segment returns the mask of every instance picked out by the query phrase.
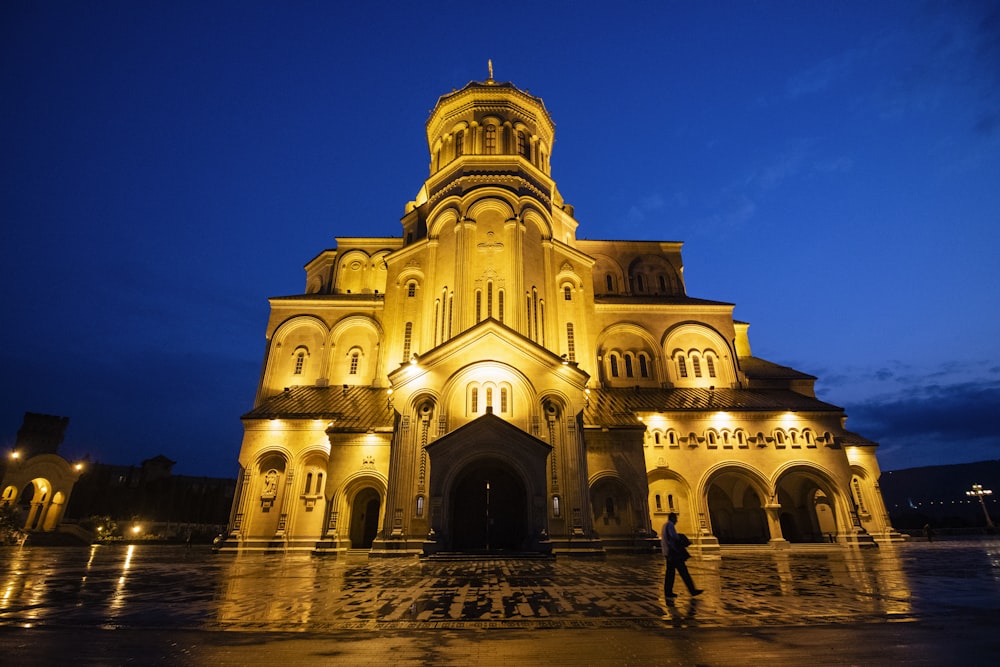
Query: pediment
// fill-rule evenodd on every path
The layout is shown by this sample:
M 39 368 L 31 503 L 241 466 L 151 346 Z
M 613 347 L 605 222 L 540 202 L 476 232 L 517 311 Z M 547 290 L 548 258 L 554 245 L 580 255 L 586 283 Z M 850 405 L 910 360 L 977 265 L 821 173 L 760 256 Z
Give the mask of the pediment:
M 559 356 L 493 319 L 488 319 L 483 322 L 427 352 L 416 357 L 415 364 L 407 364 L 389 374 L 392 386 L 402 388 L 419 377 L 424 377 L 429 373 L 445 376 L 449 376 L 464 367 L 484 361 L 493 361 L 517 368 L 529 375 L 557 373 L 568 383 L 582 390 L 590 376 L 572 363 L 568 363 Z

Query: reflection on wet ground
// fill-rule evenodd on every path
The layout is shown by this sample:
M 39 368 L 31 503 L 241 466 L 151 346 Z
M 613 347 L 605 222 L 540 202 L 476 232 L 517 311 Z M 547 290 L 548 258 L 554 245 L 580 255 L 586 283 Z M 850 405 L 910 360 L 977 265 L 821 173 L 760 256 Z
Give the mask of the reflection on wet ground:
M 204 549 L 148 545 L 71 548 L 0 548 L 0 626 L 85 626 L 89 627 L 310 632 L 365 629 L 452 628 L 720 627 L 870 623 L 1000 611 L 1000 542 L 905 544 L 865 550 L 843 549 L 776 551 L 768 549 L 724 550 L 721 560 L 690 560 L 690 572 L 705 594 L 694 601 L 681 592 L 675 603 L 665 604 L 662 590 L 663 560 L 655 556 L 610 556 L 605 560 L 512 560 L 503 559 L 431 562 L 407 558 L 370 560 L 363 556 L 320 558 L 309 555 L 214 554 Z

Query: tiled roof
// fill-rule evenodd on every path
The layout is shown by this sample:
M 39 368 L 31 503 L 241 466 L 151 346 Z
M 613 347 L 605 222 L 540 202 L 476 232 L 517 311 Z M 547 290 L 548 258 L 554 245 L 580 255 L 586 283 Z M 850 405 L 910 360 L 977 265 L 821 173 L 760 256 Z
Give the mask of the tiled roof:
M 592 389 L 584 412 L 584 420 L 586 425 L 619 426 L 641 426 L 636 416 L 636 412 L 705 411 L 795 411 L 842 412 L 842 408 L 789 390 L 745 389 L 703 389 L 697 388 L 641 389 Z
M 732 303 L 710 300 L 682 295 L 657 295 L 635 294 L 626 295 L 616 294 L 596 294 L 594 300 L 596 304 L 634 304 L 691 305 L 722 306 L 734 306 Z
M 749 357 L 740 357 L 739 362 L 741 370 L 751 379 L 811 379 L 816 380 L 815 376 L 800 372 L 792 368 L 774 363 L 761 358 L 751 356 Z
M 340 386 L 321 387 L 313 386 L 295 386 L 265 400 L 256 408 L 241 418 L 246 420 L 255 419 L 323 419 L 333 421 L 335 430 L 349 431 L 388 428 L 393 426 L 394 412 L 387 407 L 387 393 L 385 389 L 350 385 L 346 389 Z

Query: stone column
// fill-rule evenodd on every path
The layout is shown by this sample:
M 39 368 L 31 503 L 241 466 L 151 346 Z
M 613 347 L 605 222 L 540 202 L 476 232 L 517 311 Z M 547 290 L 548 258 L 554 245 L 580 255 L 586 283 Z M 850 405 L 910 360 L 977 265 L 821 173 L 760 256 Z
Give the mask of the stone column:
M 773 502 L 764 506 L 767 519 L 770 536 L 769 544 L 776 548 L 787 548 L 791 546 L 788 541 L 784 539 L 780 523 L 780 518 L 781 504 Z

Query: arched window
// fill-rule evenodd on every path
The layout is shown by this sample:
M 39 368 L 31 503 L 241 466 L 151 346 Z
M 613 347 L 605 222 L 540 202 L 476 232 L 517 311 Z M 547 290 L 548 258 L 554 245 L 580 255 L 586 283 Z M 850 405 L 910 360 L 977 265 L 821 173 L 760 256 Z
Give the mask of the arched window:
M 612 353 L 610 356 L 610 368 L 612 377 L 618 377 L 619 373 L 618 364 L 618 358 L 616 354 Z
M 308 472 L 306 476 L 305 486 L 303 493 L 306 495 L 310 494 L 312 485 L 313 476 L 313 472 Z
M 626 377 L 634 377 L 633 366 L 633 362 L 632 355 L 628 353 L 624 355 L 624 360 Z
M 717 443 L 717 437 L 715 431 L 708 431 L 707 436 L 707 443 L 712 446 L 715 446 Z
M 692 356 L 692 364 L 694 372 L 695 377 L 699 378 L 702 376 L 700 362 L 700 358 L 697 356 Z
M 553 516 L 557 518 L 561 516 L 560 497 L 561 496 L 555 495 L 552 498 L 552 506 Z
M 356 350 L 351 353 L 350 362 L 349 375 L 356 375 L 358 372 L 358 368 L 360 355 L 359 351 Z
M 412 334 L 413 324 L 412 322 L 406 322 L 404 330 L 404 341 L 402 358 L 404 363 L 409 361 L 411 353 Z
M 563 289 L 564 299 L 566 301 L 572 301 L 572 291 L 570 286 L 566 285 Z
M 464 130 L 459 130 L 455 135 L 455 153 L 456 157 L 463 155 L 464 151 Z
M 498 292 L 498 318 L 499 322 L 504 323 L 504 290 L 500 289 Z
M 420 517 L 423 516 L 424 508 L 424 495 L 418 495 L 416 499 L 416 516 Z
M 677 443 L 676 433 L 672 430 L 668 432 L 668 444 L 674 447 Z
M 745 433 L 741 430 L 736 430 L 736 436 L 737 444 L 741 446 L 745 444 Z
M 575 348 L 574 325 L 571 323 L 567 323 L 566 327 L 567 337 L 567 359 L 570 361 L 575 361 Z
M 614 291 L 614 281 L 613 277 L 610 273 L 606 275 L 606 285 L 608 293 Z
M 641 274 L 636 274 L 636 281 L 637 291 L 644 292 L 645 290 L 644 276 Z
M 785 441 L 785 435 L 781 430 L 777 430 L 774 435 L 775 443 L 778 445 L 783 445 Z
M 715 364 L 712 356 L 708 355 L 706 357 L 706 363 L 708 371 L 709 377 L 714 378 L 716 377 Z
M 415 297 L 416 289 L 416 283 L 411 281 L 407 286 L 407 297 Z
M 665 293 L 667 291 L 665 278 L 662 274 L 658 278 L 659 285 L 660 291 Z
M 301 375 L 303 371 L 304 364 L 305 358 L 305 350 L 299 350 L 296 355 L 295 362 L 294 375 Z
M 440 299 L 436 299 L 434 307 L 434 331 L 435 343 L 440 342 L 437 336 L 438 328 L 441 321 L 441 315 L 440 311 L 442 306 Z
M 662 511 L 662 503 L 660 494 L 655 494 L 654 499 L 655 511 L 659 512 Z
M 646 356 L 644 353 L 640 353 L 638 357 L 639 361 L 640 371 L 640 376 L 644 378 L 648 378 L 649 374 L 648 361 Z
M 487 285 L 487 303 L 486 314 L 487 318 L 492 318 L 493 314 L 493 282 L 488 280 Z
M 527 137 L 524 131 L 519 130 L 516 135 L 517 147 L 517 153 L 526 159 L 530 159 L 530 145 L 527 139 Z
M 492 387 L 486 387 L 486 407 L 488 411 L 492 409 L 493 405 L 493 391 Z
M 661 434 L 658 432 L 654 432 L 654 444 L 658 445 L 661 444 Z
M 478 388 L 474 387 L 471 390 L 470 406 L 470 410 L 473 414 L 478 412 Z
M 678 362 L 679 378 L 687 378 L 688 374 L 685 357 L 683 355 L 679 355 L 677 360 Z
M 497 150 L 497 126 L 490 124 L 485 126 L 484 131 L 484 153 L 489 155 L 496 154 Z
M 477 290 L 475 296 L 475 312 L 476 322 L 479 323 L 482 318 L 482 294 L 481 290 Z
M 446 324 L 448 320 L 448 316 L 446 312 L 442 312 L 440 339 L 442 343 L 445 339 Z M 441 298 L 442 308 L 447 308 L 448 300 L 447 298 L 448 288 L 445 286 L 442 290 L 442 294 Z
M 453 314 L 454 314 L 453 303 L 454 295 L 452 293 L 448 295 L 447 306 L 447 312 L 446 333 L 449 338 L 452 332 Z
M 500 402 L 501 400 L 500 409 L 501 413 L 506 414 L 509 410 L 509 406 L 508 389 L 505 387 L 501 387 L 500 392 Z

